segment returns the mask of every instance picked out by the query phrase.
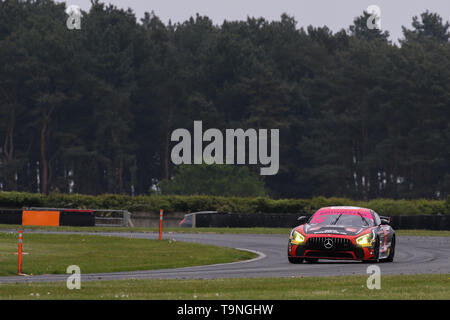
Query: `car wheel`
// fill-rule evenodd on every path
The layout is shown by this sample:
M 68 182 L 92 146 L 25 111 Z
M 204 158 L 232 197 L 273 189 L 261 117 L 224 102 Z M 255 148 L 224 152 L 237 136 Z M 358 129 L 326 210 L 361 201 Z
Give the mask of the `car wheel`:
M 306 258 L 305 261 L 309 263 L 317 263 L 319 259 L 317 258 Z
M 390 250 L 388 257 L 382 260 L 384 262 L 393 262 L 394 257 L 395 253 L 395 235 L 392 239 L 391 243 Z
M 303 263 L 303 260 L 305 259 L 301 258 L 288 257 L 288 261 L 293 264 L 299 264 Z
M 380 240 L 377 236 L 376 241 L 376 246 L 374 250 L 375 255 L 374 253 L 375 258 L 371 261 L 377 263 L 379 262 L 380 241 Z

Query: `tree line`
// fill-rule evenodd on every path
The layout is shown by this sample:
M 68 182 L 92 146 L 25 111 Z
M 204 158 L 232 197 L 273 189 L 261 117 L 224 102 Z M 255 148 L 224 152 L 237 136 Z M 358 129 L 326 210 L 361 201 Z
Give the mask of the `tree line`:
M 392 43 L 387 31 L 366 28 L 367 12 L 355 18 L 348 29 L 334 32 L 325 26 L 298 28 L 296 18 L 283 14 L 277 22 L 251 17 L 244 21 L 225 21 L 218 26 L 205 16 L 197 15 L 182 23 L 163 23 L 153 11 L 138 20 L 131 9 L 125 10 L 93 0 L 89 12 L 83 12 L 80 30 L 69 30 L 66 25 L 65 4 L 47 0 L 0 0 L 0 190 L 97 194 L 106 193 L 147 194 L 161 182 L 171 180 L 177 169 L 170 161 L 172 131 L 178 128 L 192 129 L 193 121 L 202 120 L 205 128 L 276 128 L 280 130 L 280 168 L 277 175 L 264 177 L 265 192 L 275 198 L 301 198 L 317 196 L 341 196 L 355 199 L 392 198 L 445 198 L 450 191 L 450 63 L 449 24 L 437 14 L 428 11 L 412 18 L 411 27 L 403 27 L 403 37 Z M 258 172 L 257 166 L 249 166 L 249 171 Z

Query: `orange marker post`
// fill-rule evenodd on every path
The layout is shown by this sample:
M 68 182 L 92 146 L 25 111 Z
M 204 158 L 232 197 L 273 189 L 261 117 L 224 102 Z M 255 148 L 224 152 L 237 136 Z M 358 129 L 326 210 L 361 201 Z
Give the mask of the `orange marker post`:
M 163 209 L 160 209 L 160 220 L 159 235 L 159 240 L 162 240 L 162 234 L 163 218 Z
M 23 232 L 21 229 L 19 232 L 19 236 L 18 253 L 18 275 L 22 275 L 22 263 L 23 241 Z

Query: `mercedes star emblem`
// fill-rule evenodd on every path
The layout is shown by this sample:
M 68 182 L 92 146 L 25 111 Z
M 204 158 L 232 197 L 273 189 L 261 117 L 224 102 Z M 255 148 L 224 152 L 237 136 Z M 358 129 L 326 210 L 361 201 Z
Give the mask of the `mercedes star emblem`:
M 324 243 L 324 247 L 327 249 L 331 249 L 333 247 L 333 243 L 334 244 L 332 239 L 330 238 L 326 238 L 328 239 L 325 239 Z

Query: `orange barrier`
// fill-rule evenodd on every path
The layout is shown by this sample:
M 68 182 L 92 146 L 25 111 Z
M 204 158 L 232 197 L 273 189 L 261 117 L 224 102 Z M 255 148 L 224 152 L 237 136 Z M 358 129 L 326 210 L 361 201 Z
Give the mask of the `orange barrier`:
M 22 225 L 43 226 L 59 226 L 60 222 L 60 211 L 23 211 L 22 220 Z

